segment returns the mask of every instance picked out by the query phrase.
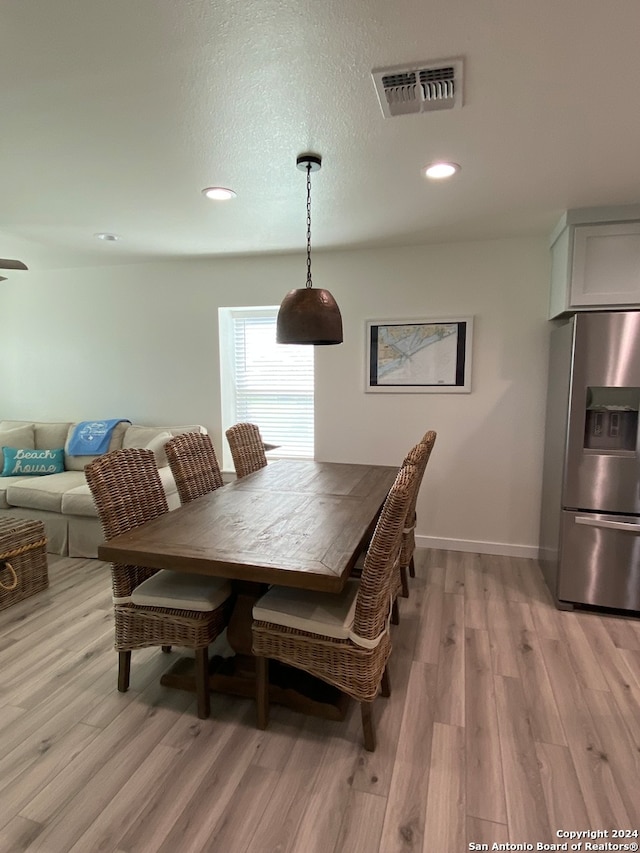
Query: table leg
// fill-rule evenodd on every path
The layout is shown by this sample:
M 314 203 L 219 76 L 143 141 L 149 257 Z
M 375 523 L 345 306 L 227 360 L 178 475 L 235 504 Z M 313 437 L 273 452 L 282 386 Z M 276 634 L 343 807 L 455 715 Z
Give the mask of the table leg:
M 256 658 L 251 654 L 252 640 L 252 609 L 257 599 L 268 589 L 264 585 L 246 582 L 233 582 L 236 599 L 227 629 L 227 641 L 237 654 L 230 658 L 212 657 L 209 668 L 209 686 L 211 691 L 256 699 Z M 350 699 L 339 690 L 305 673 L 275 661 L 271 661 L 269 667 L 269 703 L 283 705 L 310 715 L 335 720 L 344 720 Z M 162 685 L 195 692 L 195 675 L 194 660 L 182 657 L 161 679 Z

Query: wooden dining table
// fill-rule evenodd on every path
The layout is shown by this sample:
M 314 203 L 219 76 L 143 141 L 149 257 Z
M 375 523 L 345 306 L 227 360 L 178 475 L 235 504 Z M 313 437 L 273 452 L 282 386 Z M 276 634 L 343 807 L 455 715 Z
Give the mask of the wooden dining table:
M 99 545 L 98 556 L 104 561 L 230 578 L 236 598 L 226 633 L 235 658 L 213 657 L 210 664 L 210 689 L 244 696 L 255 696 L 254 661 L 251 651 L 252 606 L 271 584 L 334 593 L 341 592 L 361 551 L 366 547 L 385 499 L 397 473 L 398 467 L 303 460 L 280 460 Z M 347 705 L 339 692 L 286 667 L 271 666 L 271 701 L 333 719 L 342 719 Z M 192 659 L 183 658 L 160 680 L 166 685 L 195 691 Z

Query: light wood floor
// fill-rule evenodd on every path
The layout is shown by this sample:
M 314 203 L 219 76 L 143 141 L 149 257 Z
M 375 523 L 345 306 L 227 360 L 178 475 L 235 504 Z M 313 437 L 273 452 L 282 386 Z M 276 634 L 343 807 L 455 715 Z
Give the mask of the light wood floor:
M 108 566 L 96 561 L 50 557 L 51 589 L 0 613 L 0 852 L 113 853 L 259 853 L 390 853 L 412 851 L 455 853 L 495 843 L 561 843 L 555 832 L 640 828 L 640 621 L 554 610 L 535 561 L 436 551 L 422 551 L 408 601 L 401 599 L 401 624 L 393 629 L 394 647 L 390 665 L 392 696 L 375 702 L 379 748 L 371 755 L 361 747 L 360 715 L 355 705 L 343 724 L 306 718 L 274 705 L 268 731 L 257 732 L 252 701 L 213 695 L 211 719 L 198 721 L 193 696 L 158 686 L 160 673 L 176 659 L 155 649 L 133 652 L 131 690 L 117 694 Z

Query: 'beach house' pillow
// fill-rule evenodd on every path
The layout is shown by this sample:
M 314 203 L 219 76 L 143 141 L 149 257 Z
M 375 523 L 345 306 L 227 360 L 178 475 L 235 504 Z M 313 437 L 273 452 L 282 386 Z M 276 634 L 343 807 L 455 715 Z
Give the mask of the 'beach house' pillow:
M 63 448 L 51 450 L 42 450 L 23 448 L 14 448 L 3 446 L 4 464 L 2 471 L 2 477 L 15 476 L 26 476 L 43 475 L 55 473 L 60 473 L 64 471 L 64 452 Z

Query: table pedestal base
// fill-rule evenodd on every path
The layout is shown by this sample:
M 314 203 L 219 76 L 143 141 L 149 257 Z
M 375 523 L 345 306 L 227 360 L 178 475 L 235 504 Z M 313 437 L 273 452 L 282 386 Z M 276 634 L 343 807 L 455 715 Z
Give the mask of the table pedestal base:
M 279 704 L 309 715 L 337 721 L 344 720 L 349 702 L 349 697 L 337 689 L 301 671 L 276 661 L 269 661 L 270 703 Z M 230 658 L 212 657 L 209 667 L 209 687 L 211 691 L 254 699 L 256 694 L 255 673 L 255 659 L 251 656 L 238 655 Z M 190 658 L 180 658 L 169 671 L 161 677 L 161 685 L 195 692 L 194 660 Z
M 244 581 L 233 581 L 235 599 L 227 630 L 227 642 L 236 655 L 229 657 L 213 656 L 209 663 L 209 687 L 211 691 L 239 696 L 256 700 L 256 660 L 252 653 L 252 613 L 254 604 L 268 589 L 267 585 Z M 345 718 L 350 698 L 336 688 L 302 671 L 276 661 L 269 661 L 270 701 L 313 716 L 339 721 Z M 168 672 L 160 678 L 162 685 L 195 692 L 195 664 L 193 658 L 180 658 Z

